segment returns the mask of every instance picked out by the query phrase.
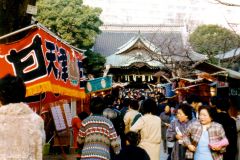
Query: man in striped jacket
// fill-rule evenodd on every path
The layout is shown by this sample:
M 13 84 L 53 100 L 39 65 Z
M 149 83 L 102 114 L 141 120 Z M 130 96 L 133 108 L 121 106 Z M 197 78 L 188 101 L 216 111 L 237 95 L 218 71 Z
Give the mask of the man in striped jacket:
M 105 107 L 105 105 L 103 99 L 99 97 L 98 97 L 91 99 L 90 110 L 92 114 L 82 122 L 82 126 L 80 128 L 78 138 L 78 143 L 83 146 L 83 148 L 81 154 L 81 160 L 88 160 L 92 159 L 101 160 L 110 160 L 110 148 L 111 146 L 116 155 L 120 152 L 121 146 L 120 144 L 121 142 L 120 138 L 118 138 L 116 132 L 112 123 L 110 120 L 102 116 L 102 113 Z

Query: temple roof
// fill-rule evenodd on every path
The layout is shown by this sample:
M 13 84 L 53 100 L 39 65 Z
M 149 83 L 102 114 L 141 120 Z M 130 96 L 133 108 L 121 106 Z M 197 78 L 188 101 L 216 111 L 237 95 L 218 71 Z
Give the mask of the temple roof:
M 220 54 L 219 54 L 214 57 L 221 60 L 232 58 L 238 57 L 240 54 L 240 48 L 236 48 L 234 49 L 233 49 L 227 52 Z
M 139 31 L 113 31 L 109 30 L 111 31 L 102 31 L 102 33 L 98 36 L 97 36 L 93 49 L 94 51 L 99 53 L 106 57 L 115 53 L 119 50 L 119 48 L 139 35 Z M 177 46 L 181 47 L 183 45 L 182 42 L 181 32 L 170 32 L 166 31 L 162 32 L 149 32 L 141 31 L 140 33 L 142 37 L 143 37 L 150 42 L 156 46 L 159 47 L 160 43 L 168 39 L 172 38 L 175 42 L 171 42 L 175 44 L 177 48 Z
M 157 47 L 152 43 L 145 38 L 140 34 L 140 31 L 137 36 L 133 37 L 126 43 L 118 48 L 118 51 L 113 54 L 120 54 L 126 52 L 131 49 L 132 49 L 136 44 L 139 49 L 140 47 L 150 49 L 150 51 L 158 53 L 159 51 L 158 47 Z
M 148 65 L 150 67 L 164 67 L 164 65 L 158 61 L 152 59 L 149 55 L 150 53 L 155 54 L 160 54 L 162 53 L 158 52 L 158 48 L 153 44 L 143 37 L 142 37 L 140 33 L 139 34 L 134 37 L 133 37 L 126 43 L 118 48 L 118 51 L 117 51 L 113 54 L 107 57 L 106 58 L 106 64 L 110 64 L 111 66 L 118 67 L 124 67 L 129 66 L 132 64 L 136 64 L 136 66 L 142 66 L 142 64 Z
M 141 63 L 143 62 L 150 66 L 155 67 L 164 67 L 164 65 L 159 62 L 159 58 L 151 58 L 155 55 L 159 57 L 163 56 L 172 58 L 172 60 L 179 61 L 187 61 L 194 60 L 192 61 L 205 60 L 207 56 L 188 50 L 187 52 L 184 46 L 184 36 L 183 31 L 175 26 L 174 30 L 171 30 L 171 27 L 167 26 L 160 26 L 156 27 L 151 31 L 149 27 L 143 26 L 135 28 L 126 28 L 126 26 L 118 27 L 117 29 L 115 25 L 113 29 L 112 26 L 110 28 L 108 27 L 102 30 L 102 32 L 96 39 L 95 44 L 93 48 L 94 52 L 99 53 L 106 57 L 107 62 L 105 63 L 116 67 L 127 66 L 131 65 L 133 63 Z M 185 56 L 188 51 L 188 57 Z M 151 54 L 151 57 L 148 55 Z

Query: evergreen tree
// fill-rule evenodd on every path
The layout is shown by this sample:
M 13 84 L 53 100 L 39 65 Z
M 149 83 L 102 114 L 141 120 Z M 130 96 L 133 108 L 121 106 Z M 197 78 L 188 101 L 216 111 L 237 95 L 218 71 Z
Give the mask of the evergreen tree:
M 190 35 L 189 41 L 194 50 L 195 51 L 204 54 L 208 55 L 209 58 L 211 62 L 215 62 L 216 64 L 216 60 L 214 58 L 215 55 L 220 53 L 224 53 L 232 49 L 236 48 L 240 46 L 240 36 L 235 33 L 232 31 L 217 25 L 201 25 L 191 34 Z

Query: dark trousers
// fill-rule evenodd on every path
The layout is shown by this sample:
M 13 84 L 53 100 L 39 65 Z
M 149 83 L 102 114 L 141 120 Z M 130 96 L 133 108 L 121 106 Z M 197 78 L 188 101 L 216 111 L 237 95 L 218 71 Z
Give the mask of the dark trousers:
M 171 160 L 171 156 L 172 150 L 174 148 L 168 148 L 168 156 L 167 160 Z
M 164 151 L 166 154 L 167 148 L 167 143 L 166 139 L 163 139 L 162 143 L 163 141 L 163 145 Z

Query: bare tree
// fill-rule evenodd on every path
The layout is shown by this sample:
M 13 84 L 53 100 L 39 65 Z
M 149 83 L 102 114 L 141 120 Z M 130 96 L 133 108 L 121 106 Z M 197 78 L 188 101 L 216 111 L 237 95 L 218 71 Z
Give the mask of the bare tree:
M 149 55 L 150 59 L 148 60 L 155 60 L 160 62 L 172 73 L 172 77 L 178 76 L 179 77 L 184 77 L 188 76 L 192 73 L 194 72 L 194 71 L 191 66 L 195 63 L 204 60 L 202 59 L 194 59 L 192 55 L 195 54 L 190 45 L 189 44 L 183 45 L 182 46 L 176 45 L 177 40 L 176 37 L 169 37 L 160 42 L 156 43 L 154 39 L 155 38 L 157 33 L 150 40 L 151 44 L 148 46 L 155 44 L 156 48 L 153 52 L 149 52 Z M 227 63 L 229 67 L 229 65 L 239 61 L 238 54 L 237 56 L 237 51 L 236 49 L 232 58 L 228 59 Z M 228 6 L 233 6 L 240 7 L 240 4 L 236 4 L 224 2 L 223 0 L 213 0 L 220 4 Z M 212 54 L 207 52 L 206 58 L 209 59 L 211 58 Z M 227 52 L 229 50 L 224 50 L 223 53 Z M 228 23 L 229 25 L 230 27 L 230 23 Z M 234 31 L 233 27 L 232 30 Z
M 240 7 L 240 4 L 232 3 L 226 2 L 222 0 L 213 0 L 219 3 L 220 4 L 228 6 Z
M 164 65 L 165 69 L 168 73 L 171 73 L 171 77 L 175 78 L 176 77 L 184 77 L 189 76 L 192 72 L 193 74 L 193 70 L 191 66 L 192 65 L 196 62 L 196 57 L 194 60 L 193 54 L 197 54 L 198 53 L 194 53 L 189 45 L 185 45 L 181 42 L 180 41 L 182 40 L 181 37 L 171 36 L 169 36 L 160 40 L 156 38 L 156 34 L 154 34 L 149 42 L 150 42 L 148 47 L 153 49 L 147 53 L 148 58 L 142 58 L 146 61 L 157 61 Z

